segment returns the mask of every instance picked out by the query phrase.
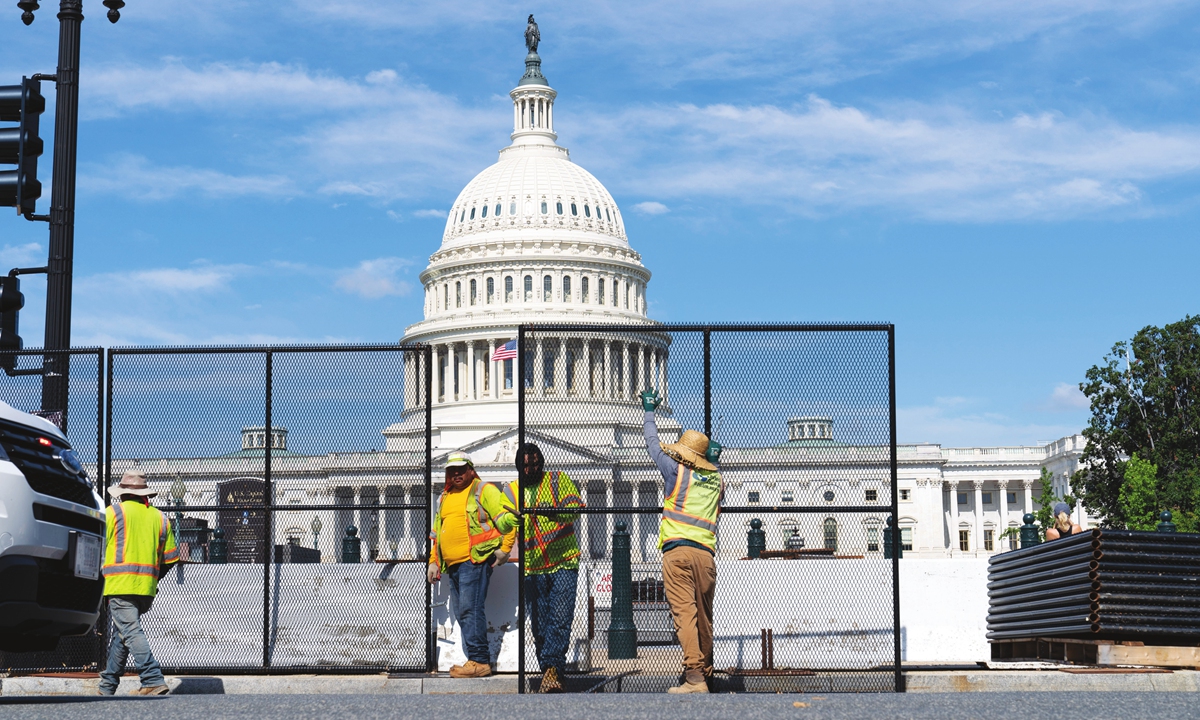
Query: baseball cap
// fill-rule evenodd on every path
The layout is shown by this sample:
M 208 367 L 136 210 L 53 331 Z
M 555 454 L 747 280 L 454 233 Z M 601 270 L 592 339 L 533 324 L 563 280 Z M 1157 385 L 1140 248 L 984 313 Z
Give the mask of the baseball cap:
M 464 452 L 454 452 L 449 455 L 445 464 L 446 468 L 464 466 L 468 466 L 473 468 L 473 461 L 469 454 Z

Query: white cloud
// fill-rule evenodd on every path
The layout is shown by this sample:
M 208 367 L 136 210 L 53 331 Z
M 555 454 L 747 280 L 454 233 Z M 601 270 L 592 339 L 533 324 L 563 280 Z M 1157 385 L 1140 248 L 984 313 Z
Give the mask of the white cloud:
M 1080 427 L 1067 424 L 1049 424 L 1017 420 L 1000 413 L 973 410 L 981 403 L 968 398 L 939 398 L 929 405 L 897 408 L 897 434 L 901 443 L 924 442 L 936 442 L 945 447 L 963 447 L 1017 445 L 1032 445 L 1039 442 L 1056 439 L 1079 432 Z
M 413 217 L 422 218 L 445 219 L 447 216 L 447 211 L 436 209 L 423 209 L 412 212 Z
M 650 215 L 655 215 L 664 214 L 669 212 L 669 208 L 665 205 L 659 202 L 653 201 L 646 201 L 633 205 L 633 209 L 643 214 Z
M 1055 386 L 1048 399 L 1048 410 L 1067 411 L 1087 410 L 1090 406 L 1090 402 L 1087 396 L 1079 389 L 1078 385 L 1067 383 L 1060 383 Z
M 178 295 L 223 289 L 234 276 L 247 272 L 251 268 L 243 265 L 224 265 L 220 266 L 202 266 L 190 268 L 160 268 L 101 274 L 84 277 L 78 282 L 81 291 L 94 291 L 109 294 L 122 294 L 133 295 L 145 293 L 163 293 Z
M 411 261 L 394 257 L 387 257 L 370 260 L 364 260 L 355 268 L 341 272 L 334 285 L 342 290 L 371 300 L 388 296 L 403 296 L 411 292 L 413 286 L 397 277 L 400 272 L 412 264 Z
M 212 198 L 251 196 L 268 197 L 290 197 L 300 192 L 287 177 L 280 175 L 233 175 L 210 169 L 183 167 L 167 167 L 155 165 L 142 156 L 121 155 L 104 164 L 89 165 L 81 172 L 78 182 L 80 189 L 85 192 L 115 194 L 131 199 L 144 200 L 164 200 L 187 194 L 198 194 Z
M 14 246 L 6 244 L 0 249 L 0 272 L 3 272 L 3 267 L 10 267 L 31 266 L 35 263 L 40 266 L 45 264 L 46 256 L 41 243 L 32 242 L 22 245 Z

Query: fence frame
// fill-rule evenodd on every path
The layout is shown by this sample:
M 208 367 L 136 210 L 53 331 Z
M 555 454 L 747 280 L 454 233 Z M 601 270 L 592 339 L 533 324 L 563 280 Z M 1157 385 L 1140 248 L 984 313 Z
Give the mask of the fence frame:
M 711 337 L 713 332 L 885 332 L 887 337 L 889 439 L 891 504 L 889 508 L 895 529 L 884 542 L 892 542 L 893 670 L 895 693 L 905 690 L 901 662 L 901 651 L 899 547 L 901 542 L 899 528 L 895 353 L 895 326 L 891 323 L 774 323 L 664 324 L 622 323 L 600 324 L 575 323 L 519 324 L 517 331 L 517 356 L 514 371 L 514 385 L 518 399 L 518 447 L 525 445 L 527 422 L 526 416 L 527 394 L 525 387 L 528 334 L 554 332 L 603 333 L 671 333 L 675 332 L 702 333 L 703 346 L 704 418 L 705 435 L 712 436 L 712 418 Z M 518 648 L 518 693 L 526 693 L 527 664 L 526 639 L 527 625 L 524 580 L 525 552 L 524 532 L 517 532 L 518 563 L 518 625 L 520 629 Z M 722 512 L 792 512 L 878 512 L 879 506 L 765 506 L 723 507 Z M 611 514 L 615 510 L 623 514 L 661 514 L 661 508 L 579 508 L 581 514 Z M 524 493 L 517 493 L 518 513 L 525 515 Z
M 417 395 L 424 403 L 425 444 L 424 478 L 425 498 L 423 505 L 382 503 L 371 506 L 372 510 L 425 510 L 425 528 L 432 526 L 432 348 L 422 344 L 349 344 L 345 345 L 308 345 L 121 347 L 108 349 L 104 408 L 106 412 L 104 428 L 105 460 L 102 498 L 106 507 L 109 501 L 108 489 L 112 474 L 113 382 L 116 356 L 177 355 L 260 354 L 264 356 L 265 397 L 264 402 L 265 428 L 272 428 L 273 390 L 273 361 L 275 353 L 354 353 L 387 352 L 417 353 L 425 373 L 417 380 L 425 386 L 422 398 L 418 384 Z M 275 563 L 272 539 L 275 512 L 291 510 L 338 510 L 346 507 L 338 504 L 281 505 L 275 504 L 271 473 L 271 443 L 264 443 L 264 492 L 262 505 L 228 505 L 218 507 L 226 510 L 264 510 L 263 609 L 263 656 L 261 665 L 230 667 L 209 666 L 195 667 L 164 667 L 164 671 L 180 674 L 201 674 L 217 672 L 232 674 L 374 674 L 384 671 L 415 671 L 432 672 L 436 667 L 436 646 L 432 634 L 432 587 L 424 582 L 424 610 L 425 664 L 423 668 L 398 668 L 375 666 L 299 665 L 279 667 L 271 664 L 271 566 Z M 174 512 L 214 512 L 218 506 L 196 506 L 180 505 L 169 508 Z M 430 554 L 430 541 L 426 530 L 424 558 Z

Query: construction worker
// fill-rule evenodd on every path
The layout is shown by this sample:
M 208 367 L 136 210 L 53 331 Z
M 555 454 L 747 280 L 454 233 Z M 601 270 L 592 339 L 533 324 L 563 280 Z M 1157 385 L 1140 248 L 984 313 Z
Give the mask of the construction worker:
M 432 547 L 427 570 L 427 579 L 431 584 L 439 581 L 444 573 L 449 580 L 451 600 L 460 629 L 467 662 L 450 668 L 450 676 L 456 678 L 485 677 L 491 674 L 485 603 L 492 570 L 506 562 L 516 538 L 516 528 L 520 520 L 514 505 L 495 484 L 482 482 L 475 471 L 471 457 L 462 451 L 449 454 L 446 464 L 446 483 L 434 513 L 431 537 Z
M 720 447 L 701 432 L 686 430 L 677 443 L 660 444 L 655 421 L 655 410 L 662 401 L 656 391 L 649 390 L 641 393 L 644 412 L 644 434 L 647 450 L 665 480 L 663 517 L 660 524 L 659 547 L 663 554 L 663 581 L 677 636 L 683 651 L 684 678 L 681 685 L 668 689 L 669 693 L 707 693 L 712 672 L 713 654 L 712 612 L 716 578 L 715 553 L 717 524 L 723 492 L 723 481 L 714 462 L 720 458 Z
M 539 689 L 541 693 L 561 693 L 576 599 L 580 551 L 574 525 L 579 513 L 527 516 L 524 521 L 525 570 L 524 585 L 525 602 L 534 638 L 538 663 L 543 673 Z M 523 508 L 550 509 L 582 508 L 584 504 L 576 487 L 566 472 L 546 472 L 544 458 L 537 445 L 528 443 L 520 446 L 516 454 L 518 479 L 505 487 L 505 496 L 515 504 L 519 493 L 523 493 Z
M 141 686 L 133 695 L 162 695 L 170 692 L 159 664 L 152 654 L 141 624 L 141 616 L 149 610 L 156 594 L 158 579 L 180 559 L 174 536 L 165 514 L 150 505 L 149 498 L 157 494 L 147 487 L 145 475 L 136 471 L 125 472 L 113 493 L 117 501 L 106 509 L 106 546 L 102 574 L 105 579 L 104 591 L 113 628 L 106 668 L 100 675 L 99 695 L 114 695 L 131 654 L 140 676 Z

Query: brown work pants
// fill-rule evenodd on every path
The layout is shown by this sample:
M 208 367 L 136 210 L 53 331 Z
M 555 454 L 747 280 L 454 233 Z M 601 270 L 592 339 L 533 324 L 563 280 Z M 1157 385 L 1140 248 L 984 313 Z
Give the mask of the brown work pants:
M 699 670 L 711 677 L 713 657 L 713 623 L 712 616 L 716 577 L 716 569 L 713 555 L 698 548 L 682 546 L 667 551 L 663 556 L 663 573 L 665 594 L 670 605 L 676 633 L 683 651 L 683 665 L 685 670 Z

